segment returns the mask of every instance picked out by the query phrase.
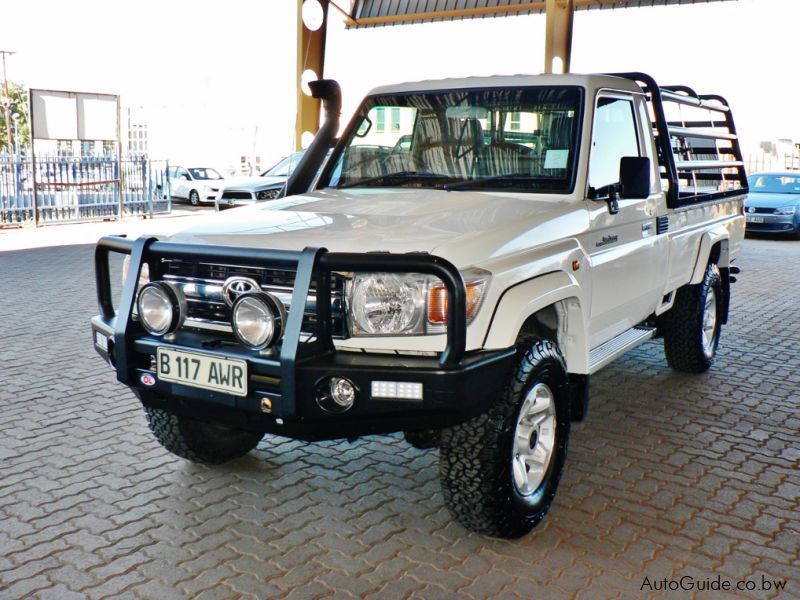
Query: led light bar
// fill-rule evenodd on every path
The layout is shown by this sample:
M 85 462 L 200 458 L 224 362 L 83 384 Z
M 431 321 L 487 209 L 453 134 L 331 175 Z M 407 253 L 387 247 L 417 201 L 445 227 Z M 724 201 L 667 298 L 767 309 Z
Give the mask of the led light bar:
M 423 400 L 423 383 L 407 382 L 377 381 L 371 382 L 371 394 L 372 398 L 388 398 L 408 400 Z

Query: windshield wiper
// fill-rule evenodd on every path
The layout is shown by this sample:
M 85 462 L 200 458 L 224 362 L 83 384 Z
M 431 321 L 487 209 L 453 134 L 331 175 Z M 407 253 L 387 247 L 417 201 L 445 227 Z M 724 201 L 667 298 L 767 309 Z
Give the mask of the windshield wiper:
M 391 181 L 401 181 L 406 180 L 411 181 L 419 179 L 453 179 L 449 175 L 413 171 L 401 171 L 358 180 L 335 186 L 339 189 L 349 188 L 358 186 Z
M 487 185 L 494 186 L 499 184 L 511 187 L 521 182 L 530 183 L 545 183 L 554 179 L 549 178 L 524 174 L 508 174 L 504 175 L 498 175 L 486 177 L 463 180 L 441 186 L 441 189 L 447 190 L 477 188 Z

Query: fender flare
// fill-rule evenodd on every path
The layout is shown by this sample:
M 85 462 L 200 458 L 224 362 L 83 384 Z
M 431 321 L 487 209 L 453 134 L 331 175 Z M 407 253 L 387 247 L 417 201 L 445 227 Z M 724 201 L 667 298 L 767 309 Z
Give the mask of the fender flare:
M 729 265 L 729 250 L 728 248 L 729 234 L 728 230 L 723 226 L 718 226 L 704 233 L 700 241 L 700 246 L 695 266 L 689 283 L 695 285 L 702 282 L 712 249 L 715 245 L 720 244 L 720 251 L 717 263 L 720 268 L 727 268 Z
M 485 348 L 507 348 L 514 345 L 525 321 L 532 315 L 547 307 L 562 303 L 565 311 L 566 331 L 562 328 L 559 334 L 560 348 L 567 364 L 568 371 L 577 373 L 588 372 L 588 339 L 585 309 L 588 305 L 584 300 L 584 291 L 574 278 L 564 271 L 554 271 L 519 283 L 505 290 L 495 306 L 483 344 Z

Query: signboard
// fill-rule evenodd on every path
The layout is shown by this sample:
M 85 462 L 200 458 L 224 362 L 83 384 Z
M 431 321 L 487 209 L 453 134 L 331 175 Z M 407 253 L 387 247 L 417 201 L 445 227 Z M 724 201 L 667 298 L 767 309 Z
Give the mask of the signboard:
M 32 127 L 32 135 L 33 139 L 100 141 L 116 141 L 118 136 L 118 109 L 119 97 L 115 95 L 43 90 L 31 89 Z

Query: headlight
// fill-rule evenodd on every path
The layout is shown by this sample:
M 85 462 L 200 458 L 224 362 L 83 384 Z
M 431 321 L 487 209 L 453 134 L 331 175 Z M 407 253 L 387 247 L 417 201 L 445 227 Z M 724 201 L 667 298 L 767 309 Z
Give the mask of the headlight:
M 149 273 L 149 265 L 145 262 L 141 267 L 138 285 L 140 288 L 147 284 L 150 280 Z M 122 285 L 124 285 L 127 280 L 128 272 L 129 274 L 131 260 L 130 255 L 126 255 L 123 262 L 122 271 Z
M 278 188 L 274 188 L 258 191 L 256 195 L 257 199 L 262 200 L 269 200 L 278 198 L 283 188 L 279 186 Z
M 251 292 L 240 296 L 233 305 L 231 322 L 234 333 L 241 343 L 253 349 L 261 350 L 271 347 L 281 338 L 286 320 L 286 310 L 282 303 L 273 296 L 262 292 Z
M 414 335 L 442 333 L 446 330 L 447 312 L 447 290 L 439 279 L 431 276 L 410 274 L 370 273 L 356 273 L 348 285 L 348 297 L 351 331 L 354 336 L 371 336 Z M 473 269 L 463 274 L 467 288 L 467 324 L 471 322 L 477 314 L 490 277 L 488 272 L 478 269 Z
M 797 210 L 797 205 L 793 206 L 788 206 L 776 209 L 774 214 L 779 215 L 794 215 Z
M 149 333 L 156 336 L 161 336 L 176 331 L 182 323 L 186 314 L 185 300 L 178 290 L 166 282 L 153 282 L 145 285 L 139 293 L 137 301 L 139 320 Z
M 390 335 L 424 333 L 423 322 L 426 289 L 428 278 L 421 276 L 401 275 L 385 273 L 355 274 L 351 289 L 351 306 L 353 322 L 353 334 L 358 335 Z

